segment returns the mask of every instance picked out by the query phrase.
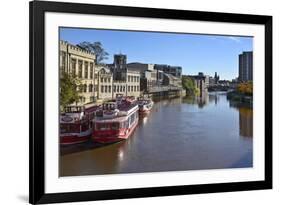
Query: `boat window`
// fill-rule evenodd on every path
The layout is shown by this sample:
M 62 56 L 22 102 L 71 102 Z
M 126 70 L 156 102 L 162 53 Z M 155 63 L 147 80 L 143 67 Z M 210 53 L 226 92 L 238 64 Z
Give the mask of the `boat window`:
M 97 123 L 96 126 L 96 130 L 110 130 L 110 124 L 106 123 Z
M 80 127 L 78 123 L 78 125 L 72 124 L 61 124 L 60 127 L 60 132 L 61 134 L 66 133 L 79 133 L 80 131 Z
M 118 130 L 120 126 L 119 123 L 120 122 L 115 122 L 113 123 L 112 124 L 112 130 Z
M 128 121 L 123 121 L 122 123 L 121 121 L 120 127 L 123 128 L 127 128 L 128 126 Z
M 60 125 L 60 132 L 61 134 L 66 133 L 67 133 L 67 129 L 68 131 L 67 127 L 68 129 L 67 125 L 61 124 Z
M 86 122 L 82 124 L 81 127 L 81 131 L 87 131 L 89 127 L 89 123 L 87 122 Z

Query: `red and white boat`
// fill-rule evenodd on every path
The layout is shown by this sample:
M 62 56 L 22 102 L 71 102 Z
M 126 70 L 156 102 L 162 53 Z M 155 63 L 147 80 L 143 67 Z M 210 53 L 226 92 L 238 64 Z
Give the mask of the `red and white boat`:
M 93 121 L 94 125 L 93 140 L 100 143 L 111 143 L 120 141 L 126 139 L 131 136 L 136 127 L 138 123 L 139 118 L 138 111 L 138 106 L 137 102 L 133 98 L 127 97 L 117 97 L 115 102 L 110 102 L 102 104 L 102 110 L 99 111 Z
M 92 134 L 93 130 L 93 126 L 92 121 L 94 117 L 96 112 L 99 108 L 99 106 L 94 106 L 87 108 L 84 107 L 86 106 L 67 106 L 69 107 L 65 107 L 64 114 L 63 112 L 60 116 L 60 144 L 65 145 L 75 144 L 84 142 L 90 139 L 90 137 Z
M 146 114 L 150 112 L 152 108 L 154 103 L 150 98 L 140 97 L 139 97 L 137 101 L 139 108 L 139 113 L 142 114 Z

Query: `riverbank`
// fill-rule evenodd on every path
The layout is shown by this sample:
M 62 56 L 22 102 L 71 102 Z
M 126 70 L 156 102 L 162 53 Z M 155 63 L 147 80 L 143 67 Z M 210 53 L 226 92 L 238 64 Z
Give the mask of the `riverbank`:
M 246 95 L 241 93 L 237 91 L 230 91 L 232 92 L 228 92 L 227 95 L 227 99 L 231 101 L 242 103 L 246 103 L 252 105 L 253 103 L 253 96 L 251 95 Z

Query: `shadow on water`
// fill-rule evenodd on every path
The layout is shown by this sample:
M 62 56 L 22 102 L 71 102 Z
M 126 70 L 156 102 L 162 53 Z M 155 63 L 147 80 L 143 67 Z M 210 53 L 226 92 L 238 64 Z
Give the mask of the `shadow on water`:
M 69 145 L 61 145 L 60 148 L 60 154 L 61 156 L 73 153 L 85 151 L 98 148 L 105 146 L 108 146 L 112 144 L 103 144 L 94 142 L 91 140 L 89 140 L 89 141 L 77 144 Z

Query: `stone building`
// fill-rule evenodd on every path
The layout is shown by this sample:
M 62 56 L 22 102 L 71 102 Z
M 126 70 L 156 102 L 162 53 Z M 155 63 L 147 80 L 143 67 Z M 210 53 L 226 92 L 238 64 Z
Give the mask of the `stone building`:
M 112 98 L 115 98 L 117 94 L 122 94 L 124 96 L 128 96 L 128 92 L 127 91 L 128 89 L 126 81 L 119 81 L 115 80 L 113 83 L 113 89 Z
M 178 78 L 171 74 L 164 73 L 163 84 L 165 86 L 171 86 L 178 87 L 182 87 L 182 83 L 181 78 Z
M 154 64 L 136 63 L 131 63 L 127 64 L 128 71 L 138 71 L 140 74 L 140 91 L 142 92 L 146 92 L 150 90 L 153 87 L 157 85 L 157 72 L 158 71 L 154 70 Z
M 113 81 L 113 75 L 109 68 L 106 66 L 105 66 L 100 65 L 96 67 L 96 71 L 95 76 L 96 76 L 95 87 L 95 98 L 98 99 L 106 100 L 108 99 L 112 99 L 113 85 L 112 87 Z
M 94 76 L 95 70 L 96 58 L 95 54 L 87 51 L 76 46 L 72 45 L 65 41 L 60 41 L 59 52 L 59 59 L 60 77 L 62 77 L 62 73 L 64 72 L 68 74 L 74 75 L 81 80 L 81 84 L 77 85 L 77 89 L 80 93 L 80 102 L 78 103 L 85 104 L 94 101 Z
M 154 67 L 155 70 L 160 70 L 164 72 L 165 73 L 170 74 L 176 77 L 181 78 L 182 72 L 182 67 L 178 66 L 174 66 L 163 64 L 155 64 Z
M 114 55 L 114 60 L 113 64 L 108 64 L 112 73 L 113 73 L 113 97 L 115 97 L 117 93 L 121 93 L 126 95 L 127 96 L 132 96 L 139 97 L 140 95 L 140 73 L 138 70 L 134 70 L 128 69 L 127 60 L 127 56 L 122 54 L 116 54 L 118 55 Z
M 85 104 L 93 102 L 97 100 L 107 100 L 115 98 L 116 94 L 122 94 L 125 96 L 131 96 L 140 97 L 140 72 L 136 70 L 131 70 L 127 68 L 126 60 L 127 60 L 126 55 L 114 55 L 114 60 L 113 64 L 105 65 L 96 65 L 96 58 L 95 54 L 87 51 L 77 46 L 72 45 L 64 41 L 60 41 L 60 61 L 59 59 L 60 75 L 64 72 L 68 74 L 76 76 L 81 82 L 77 87 L 77 92 L 79 92 L 80 98 L 79 104 Z

